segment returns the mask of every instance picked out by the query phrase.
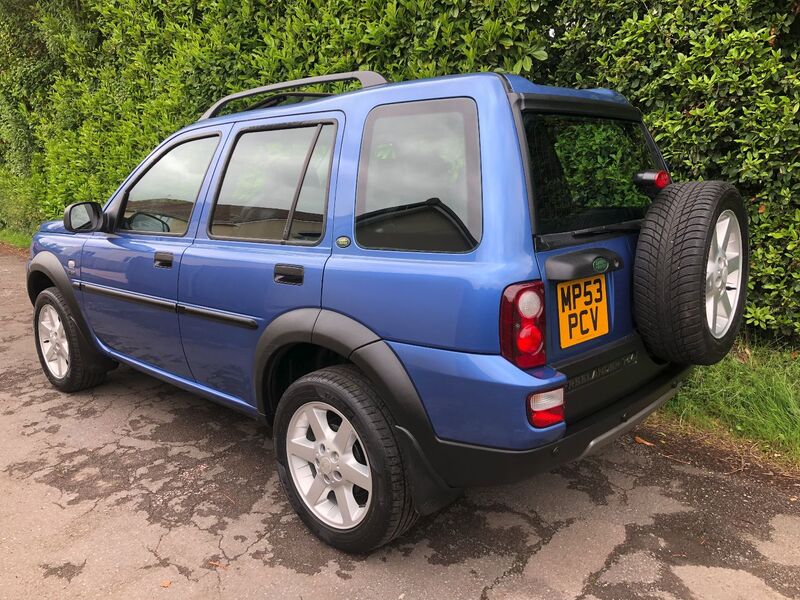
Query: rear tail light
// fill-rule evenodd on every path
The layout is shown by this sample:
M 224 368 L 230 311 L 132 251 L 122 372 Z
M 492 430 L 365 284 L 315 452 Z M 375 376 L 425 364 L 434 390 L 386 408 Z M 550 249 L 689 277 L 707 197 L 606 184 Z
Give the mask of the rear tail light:
M 634 183 L 642 188 L 660 190 L 666 187 L 672 182 L 669 173 L 665 170 L 651 170 L 638 173 L 635 174 L 633 178 Z
M 668 172 L 664 170 L 660 170 L 662 171 L 658 171 L 654 179 L 654 184 L 657 189 L 662 189 L 666 187 L 671 183 L 671 179 Z
M 541 281 L 510 285 L 504 291 L 501 303 L 500 330 L 501 354 L 508 360 L 521 368 L 529 368 L 544 365 L 546 361 L 545 348 L 545 330 L 544 287 Z
M 546 428 L 564 421 L 564 398 L 563 387 L 558 389 L 531 394 L 528 398 L 528 416 L 530 424 L 537 428 Z

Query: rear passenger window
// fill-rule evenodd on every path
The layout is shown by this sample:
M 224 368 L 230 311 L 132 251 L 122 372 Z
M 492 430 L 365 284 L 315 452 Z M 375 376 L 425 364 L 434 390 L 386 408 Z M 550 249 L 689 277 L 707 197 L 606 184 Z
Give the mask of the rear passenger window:
M 264 241 L 289 241 L 314 243 L 322 236 L 335 127 L 329 123 L 320 125 L 246 132 L 237 140 L 225 173 L 215 208 L 210 231 L 213 236 Z
M 376 249 L 443 252 L 466 252 L 477 246 L 482 236 L 481 194 L 477 111 L 474 102 L 468 99 L 453 99 L 413 102 L 380 106 L 372 110 L 367 118 L 360 161 L 356 213 L 356 239 L 361 247 Z

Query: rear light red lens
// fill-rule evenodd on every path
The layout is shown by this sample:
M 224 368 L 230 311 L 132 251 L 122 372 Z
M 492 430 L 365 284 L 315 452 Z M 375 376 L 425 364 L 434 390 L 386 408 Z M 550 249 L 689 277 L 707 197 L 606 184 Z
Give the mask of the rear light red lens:
M 501 303 L 500 330 L 501 354 L 520 368 L 532 368 L 546 363 L 545 346 L 545 328 L 544 287 L 541 281 L 513 284 L 505 289 Z
M 531 412 L 530 421 L 533 426 L 539 428 L 546 428 L 564 421 L 564 406 L 559 406 L 547 409 L 541 411 Z
M 518 350 L 523 353 L 528 354 L 536 353 L 542 347 L 542 335 L 540 330 L 533 324 L 524 324 L 517 335 L 516 342 Z
M 662 189 L 671 183 L 671 179 L 667 171 L 661 169 L 656 175 L 654 179 L 654 186 L 658 189 Z
M 545 428 L 555 425 L 564 421 L 564 398 L 563 387 L 558 389 L 535 393 L 530 395 L 528 399 L 528 417 L 531 424 L 537 428 Z

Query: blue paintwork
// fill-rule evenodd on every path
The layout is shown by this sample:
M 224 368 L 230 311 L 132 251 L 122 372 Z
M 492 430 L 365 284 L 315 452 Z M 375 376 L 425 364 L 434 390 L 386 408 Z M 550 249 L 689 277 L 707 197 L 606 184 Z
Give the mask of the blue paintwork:
M 184 314 L 179 319 L 185 353 L 196 379 L 200 383 L 255 404 L 256 392 L 254 385 L 253 358 L 256 345 L 264 329 L 275 318 L 288 310 L 321 306 L 323 268 L 331 252 L 332 228 L 327 227 L 319 244 L 312 246 L 282 245 L 278 243 L 210 239 L 208 234 L 213 204 L 207 201 L 200 216 L 196 242 L 184 253 L 179 286 L 179 296 L 182 303 L 222 310 L 254 318 L 259 326 L 255 330 Z M 274 266 L 279 263 L 304 266 L 304 281 L 302 286 L 284 285 L 274 282 Z M 235 125 L 229 138 L 231 148 L 240 129 L 310 120 L 307 114 L 295 117 L 251 119 Z M 343 112 L 315 113 L 314 119 L 337 121 L 337 133 L 333 157 L 338 156 L 342 143 L 345 116 Z M 329 194 L 327 220 L 332 221 L 336 194 L 334 187 Z M 338 161 L 334 159 L 331 180 L 336 181 L 338 173 Z
M 165 300 L 177 301 L 178 277 L 181 255 L 192 241 L 182 238 L 172 238 L 160 236 L 114 235 L 103 234 L 89 238 L 83 248 L 81 267 L 81 281 L 114 289 L 121 289 Z M 182 377 L 192 377 L 182 349 L 177 313 L 159 308 L 81 290 L 86 317 L 95 334 L 108 348 L 138 361 Z M 153 264 L 155 251 L 166 251 L 174 254 L 175 262 L 172 269 L 156 269 Z M 135 326 L 124 326 L 120 315 L 124 315 L 124 322 Z
M 498 447 L 517 450 L 526 449 L 554 441 L 564 435 L 565 427 L 563 423 L 544 429 L 535 429 L 529 424 L 526 413 L 527 396 L 532 392 L 550 390 L 566 384 L 565 376 L 551 369 L 537 377 L 516 367 L 501 356 L 458 352 L 392 342 L 390 345 L 406 368 L 416 386 L 437 436 L 444 439 L 472 444 Z
M 137 360 L 127 355 L 115 351 L 96 339 L 95 340 L 99 348 L 105 352 L 112 358 L 118 361 L 187 391 L 194 393 L 255 418 L 259 417 L 257 409 L 252 405 L 239 398 L 223 393 L 216 389 L 210 388 L 188 378 L 155 367 L 145 362 Z
M 361 141 L 361 128 L 347 127 L 337 193 L 334 237 L 347 236 L 355 241 L 347 248 L 335 247 L 326 267 L 323 305 L 358 320 L 385 339 L 470 352 L 499 353 L 498 323 L 501 291 L 508 283 L 539 278 L 539 272 L 534 257 L 522 159 L 510 105 L 501 78 L 491 75 L 448 78 L 445 85 L 429 79 L 421 85 L 394 86 L 374 89 L 369 103 L 358 102 L 348 115 L 349 122 L 363 123 L 369 110 L 376 104 L 417 100 L 447 95 L 469 97 L 475 100 L 478 109 L 483 205 L 483 238 L 476 250 L 465 254 L 364 250 L 357 245 L 353 231 L 357 173 L 357 159 Z
M 541 269 L 542 279 L 546 284 L 547 296 L 545 305 L 548 334 L 547 356 L 550 362 L 557 362 L 574 357 L 620 339 L 630 334 L 634 327 L 632 319 L 632 265 L 635 253 L 636 234 L 630 234 L 603 240 L 597 240 L 556 250 L 539 251 L 536 257 Z M 621 257 L 624 268 L 606 274 L 607 295 L 609 314 L 609 334 L 564 349 L 560 348 L 559 332 L 557 328 L 558 320 L 556 291 L 557 287 L 555 282 L 548 284 L 544 266 L 547 258 L 568 252 L 573 252 L 584 248 L 604 248 L 615 252 Z
M 84 292 L 77 296 L 100 348 L 113 358 L 193 392 L 255 416 L 256 412 L 253 365 L 255 345 L 268 324 L 278 316 L 296 308 L 323 307 L 349 316 L 388 341 L 415 383 L 437 435 L 443 439 L 509 449 L 529 449 L 555 440 L 564 434 L 564 424 L 540 431 L 529 426 L 526 415 L 526 398 L 531 392 L 563 385 L 565 376 L 548 367 L 523 372 L 499 356 L 499 311 L 502 289 L 513 283 L 543 278 L 544 259 L 567 249 L 540 253 L 534 251 L 523 160 L 507 92 L 593 98 L 627 104 L 623 96 L 609 90 L 571 90 L 536 85 L 520 77 L 484 73 L 422 80 L 374 87 L 309 102 L 230 115 L 195 123 L 169 137 L 126 179 L 108 201 L 104 210 L 111 211 L 120 203 L 128 186 L 172 144 L 196 133 L 218 132 L 221 140 L 206 177 L 185 237 L 132 234 L 69 234 L 58 220 L 44 224 L 35 238 L 32 252 L 51 251 L 65 264 L 74 259 L 78 268 L 68 273 L 71 279 L 253 318 L 258 327 L 251 329 Z M 472 98 L 478 109 L 483 207 L 483 237 L 477 249 L 465 254 L 364 250 L 356 244 L 353 231 L 358 159 L 366 114 L 379 104 L 451 97 Z M 215 191 L 238 128 L 315 119 L 335 119 L 338 125 L 324 238 L 314 247 L 209 239 L 207 232 Z M 548 357 L 551 362 L 570 358 L 624 336 L 631 331 L 630 268 L 609 277 L 613 329 L 606 337 L 563 351 L 559 349 L 553 285 L 547 300 Z M 272 278 L 275 263 L 304 265 L 306 277 L 302 286 L 277 285 Z M 616 250 L 630 266 L 635 239 L 630 235 L 588 244 Z M 153 254 L 158 250 L 172 251 L 176 259 L 172 269 L 154 269 Z M 354 241 L 344 249 L 332 242 L 341 235 Z
M 201 189 L 186 234 L 182 236 L 157 235 L 123 231 L 115 233 L 95 233 L 86 240 L 80 264 L 80 278 L 83 282 L 128 291 L 175 302 L 178 298 L 178 280 L 183 252 L 192 245 L 200 212 L 212 178 L 207 176 Z M 122 355 L 172 374 L 189 379 L 193 376 L 183 350 L 177 314 L 163 309 L 94 293 L 82 291 L 84 309 L 89 323 L 98 339 L 107 347 Z M 128 180 L 133 181 L 168 149 L 163 145 L 137 168 Z M 172 253 L 174 260 L 172 268 L 155 268 L 154 255 L 158 251 Z M 221 154 L 229 127 L 219 133 L 219 143 L 210 164 L 215 165 Z M 174 136 L 169 145 L 191 138 L 191 133 Z M 110 202 L 115 202 L 123 193 L 119 189 Z

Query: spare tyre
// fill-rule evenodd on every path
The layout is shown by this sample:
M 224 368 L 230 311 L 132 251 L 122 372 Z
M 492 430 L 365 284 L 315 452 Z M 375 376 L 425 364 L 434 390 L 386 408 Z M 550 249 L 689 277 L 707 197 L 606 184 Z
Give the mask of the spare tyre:
M 713 364 L 722 359 L 730 349 L 740 327 L 745 303 L 749 268 L 748 224 L 746 211 L 740 193 L 732 185 L 719 181 L 671 184 L 658 194 L 645 216 L 638 240 L 633 273 L 634 315 L 638 329 L 648 349 L 656 358 L 677 363 L 705 365 Z

